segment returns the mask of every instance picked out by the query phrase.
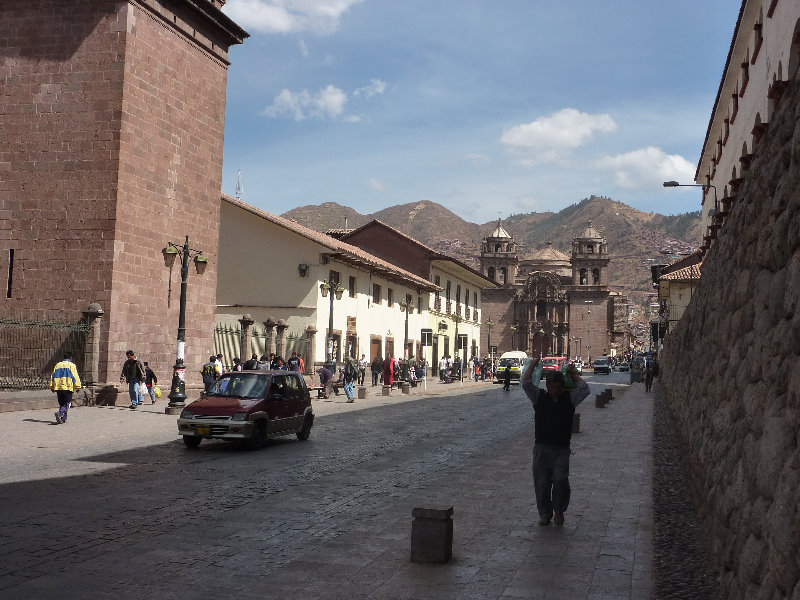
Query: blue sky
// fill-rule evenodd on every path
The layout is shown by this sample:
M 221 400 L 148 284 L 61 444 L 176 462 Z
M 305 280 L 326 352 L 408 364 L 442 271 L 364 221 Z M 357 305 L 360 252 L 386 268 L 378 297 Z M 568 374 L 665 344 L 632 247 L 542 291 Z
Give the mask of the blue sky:
M 223 10 L 252 36 L 230 50 L 222 192 L 235 195 L 237 175 L 241 169 L 245 201 L 277 215 L 299 206 L 336 202 L 366 214 L 399 204 L 427 200 L 440 203 L 466 220 L 481 223 L 514 214 L 558 210 L 592 195 L 608 196 L 643 211 L 677 214 L 701 208 L 698 188 L 662 188 L 665 179 L 691 184 L 740 6 L 738 0 L 458 0 L 228 0 Z

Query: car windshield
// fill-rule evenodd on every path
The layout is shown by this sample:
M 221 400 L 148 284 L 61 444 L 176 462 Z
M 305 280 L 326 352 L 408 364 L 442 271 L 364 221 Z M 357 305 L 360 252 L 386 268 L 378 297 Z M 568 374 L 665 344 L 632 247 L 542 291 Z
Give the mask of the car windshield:
M 557 366 L 558 362 L 558 359 L 552 358 L 546 358 L 542 360 L 543 367 L 544 366 Z
M 515 358 L 501 358 L 499 361 L 499 367 L 503 368 L 509 365 L 513 367 L 519 366 L 519 359 Z
M 269 386 L 271 375 L 265 374 L 235 372 L 226 374 L 217 379 L 207 393 L 207 396 L 242 398 L 251 398 L 264 397 Z
M 595 360 L 595 364 L 598 365 L 605 365 L 608 363 L 608 359 L 600 358 L 599 358 Z

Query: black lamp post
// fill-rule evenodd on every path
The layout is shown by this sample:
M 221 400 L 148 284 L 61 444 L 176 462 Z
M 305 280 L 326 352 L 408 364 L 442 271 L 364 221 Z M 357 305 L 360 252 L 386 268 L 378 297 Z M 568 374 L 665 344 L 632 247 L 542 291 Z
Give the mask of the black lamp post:
M 545 331 L 541 327 L 538 332 L 540 339 L 540 358 L 544 357 L 543 356 L 543 340 Z
M 330 363 L 333 361 L 333 340 L 334 342 L 333 332 L 334 296 L 339 301 L 343 296 L 344 288 L 336 282 L 332 275 L 328 281 L 320 283 L 321 296 L 330 298 L 329 323 L 327 345 L 327 362 Z M 332 291 L 334 293 L 328 293 Z
M 458 334 L 458 324 L 464 319 L 458 314 L 453 314 L 452 319 L 455 324 L 455 354 L 458 359 L 459 367 L 459 375 L 460 381 L 463 381 L 463 365 L 462 358 L 460 354 L 460 340 Z
M 176 257 L 180 257 L 181 267 L 181 284 L 177 341 L 176 362 L 173 368 L 173 374 L 168 405 L 165 409 L 165 414 L 179 414 L 184 407 L 186 398 L 185 389 L 185 332 L 187 281 L 189 269 L 189 259 L 193 260 L 198 275 L 203 275 L 208 263 L 208 258 L 202 255 L 202 251 L 189 248 L 189 238 L 187 234 L 184 245 L 180 247 L 171 242 L 167 242 L 167 246 L 162 250 L 165 264 L 169 269 L 174 265 Z
M 487 320 L 485 324 L 487 328 L 487 353 L 490 357 L 492 359 L 491 332 L 492 329 L 495 324 L 492 320 Z
M 399 303 L 401 308 L 405 313 L 405 320 L 404 343 L 404 358 L 410 361 L 411 357 L 408 351 L 408 336 L 409 314 L 414 308 L 414 304 L 412 300 L 405 300 Z M 407 351 L 409 356 L 406 356 Z
M 515 345 L 515 335 L 518 329 L 518 325 L 511 325 L 510 327 L 512 342 L 512 351 L 516 350 Z

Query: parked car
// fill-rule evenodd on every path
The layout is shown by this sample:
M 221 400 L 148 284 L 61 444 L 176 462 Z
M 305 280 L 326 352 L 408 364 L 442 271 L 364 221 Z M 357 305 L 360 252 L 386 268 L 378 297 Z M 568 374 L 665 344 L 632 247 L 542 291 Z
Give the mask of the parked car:
M 629 372 L 630 370 L 630 366 L 628 362 L 623 362 L 618 365 L 618 371 L 621 372 Z
M 593 369 L 594 373 L 599 373 L 610 374 L 611 370 L 610 362 L 608 357 L 603 356 L 595 359 L 593 365 Z
M 583 370 L 583 362 L 581 361 L 575 361 L 572 363 L 576 370 L 579 374 L 582 374 Z
M 308 439 L 314 419 L 309 391 L 303 378 L 299 373 L 284 371 L 242 371 L 225 373 L 218 379 L 204 396 L 185 407 L 177 421 L 178 431 L 187 447 L 196 448 L 203 439 L 218 439 L 240 442 L 253 451 L 258 448 L 268 439 L 294 434 L 300 440 Z
M 505 378 L 505 370 L 507 365 L 511 365 L 511 371 L 510 376 L 512 382 L 519 382 L 521 375 L 521 369 L 524 361 L 527 357 L 527 353 L 523 351 L 510 351 L 502 354 L 498 362 L 495 372 L 495 377 L 494 382 L 499 383 L 503 382 Z

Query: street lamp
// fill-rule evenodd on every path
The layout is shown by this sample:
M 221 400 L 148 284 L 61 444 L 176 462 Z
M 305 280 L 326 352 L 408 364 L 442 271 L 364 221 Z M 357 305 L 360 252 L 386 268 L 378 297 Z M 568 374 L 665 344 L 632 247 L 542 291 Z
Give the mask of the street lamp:
M 708 188 L 712 188 L 714 192 L 714 205 L 713 214 L 709 210 L 709 215 L 712 220 L 711 226 L 716 231 L 716 218 L 719 213 L 718 201 L 717 196 L 717 191 L 715 186 L 711 184 L 681 184 L 676 181 L 667 181 L 663 183 L 663 187 L 700 187 L 704 189 L 704 191 Z
M 540 337 L 540 358 L 543 357 L 543 337 L 545 332 L 544 331 L 541 327 L 538 333 Z
M 180 247 L 173 243 L 168 241 L 166 247 L 162 249 L 165 266 L 171 269 L 175 262 L 176 257 L 180 257 L 181 267 L 181 286 L 179 308 L 179 319 L 177 339 L 176 360 L 173 370 L 173 374 L 169 396 L 169 403 L 165 410 L 165 414 L 179 414 L 185 406 L 186 395 L 185 390 L 185 333 L 187 281 L 190 257 L 193 261 L 198 275 L 203 275 L 208 263 L 208 258 L 202 255 L 202 251 L 189 248 L 189 238 L 186 234 L 184 246 Z
M 334 278 L 331 274 L 329 281 L 320 283 L 320 290 L 323 298 L 330 297 L 329 323 L 327 345 L 327 363 L 333 363 L 333 341 L 334 343 L 333 328 L 334 296 L 339 301 L 342 297 L 344 289 Z M 334 293 L 328 293 L 332 291 Z
M 408 349 L 408 333 L 409 313 L 413 311 L 414 307 L 413 300 L 408 299 L 400 302 L 401 311 L 402 309 L 405 313 L 405 322 L 404 345 L 404 358 L 410 359 L 410 356 L 406 356 Z
M 512 351 L 516 350 L 515 345 L 515 334 L 519 328 L 517 325 L 512 325 L 510 327 L 512 338 Z

